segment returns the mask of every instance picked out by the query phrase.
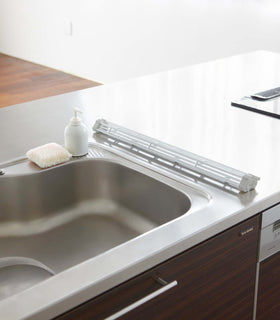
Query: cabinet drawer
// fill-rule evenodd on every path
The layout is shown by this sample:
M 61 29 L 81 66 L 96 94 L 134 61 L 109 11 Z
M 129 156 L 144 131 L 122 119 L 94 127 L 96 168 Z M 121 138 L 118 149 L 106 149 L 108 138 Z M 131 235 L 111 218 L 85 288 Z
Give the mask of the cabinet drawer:
M 120 316 L 121 320 L 142 320 L 146 318 L 156 320 L 182 319 L 203 320 L 215 319 L 240 320 L 252 320 L 254 294 L 255 276 L 257 256 L 259 229 L 259 215 L 241 223 L 167 261 L 148 271 L 91 300 L 56 319 L 62 320 L 81 319 L 81 320 L 104 319 L 112 315 L 118 315 L 118 312 L 132 305 L 132 310 Z
M 280 317 L 280 283 L 279 279 L 280 275 L 280 251 L 278 253 L 268 258 L 260 263 L 259 280 L 258 292 L 257 309 L 257 320 L 278 320 Z
M 58 320 L 70 320 L 74 319 L 85 320 L 93 319 L 95 320 L 104 319 L 113 315 L 119 318 L 121 313 L 132 313 L 127 310 L 128 308 L 132 310 L 137 309 L 142 305 L 162 295 L 169 295 L 177 284 L 177 282 L 173 281 L 169 283 L 158 277 L 156 270 L 152 270 L 144 273 L 116 287 L 70 311 L 56 318 Z M 115 318 L 111 316 L 111 320 Z

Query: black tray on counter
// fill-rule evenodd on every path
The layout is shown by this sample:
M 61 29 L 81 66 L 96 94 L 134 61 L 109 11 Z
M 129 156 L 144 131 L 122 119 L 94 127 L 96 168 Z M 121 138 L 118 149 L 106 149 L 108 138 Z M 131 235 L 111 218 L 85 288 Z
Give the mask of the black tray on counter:
M 254 99 L 248 96 L 246 96 L 231 102 L 231 106 L 242 108 L 251 111 L 259 113 L 265 115 L 280 119 L 280 99 L 279 97 L 272 99 L 263 101 Z

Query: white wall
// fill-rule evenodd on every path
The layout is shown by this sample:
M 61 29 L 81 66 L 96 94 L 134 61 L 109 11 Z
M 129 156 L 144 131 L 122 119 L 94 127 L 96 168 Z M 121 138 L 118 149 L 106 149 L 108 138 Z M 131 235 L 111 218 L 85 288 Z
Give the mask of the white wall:
M 265 0 L 0 0 L 0 52 L 65 71 L 91 79 L 107 83 L 173 68 L 245 52 L 262 49 L 280 52 L 280 0 Z M 71 21 L 73 25 L 73 36 L 64 35 L 65 21 Z

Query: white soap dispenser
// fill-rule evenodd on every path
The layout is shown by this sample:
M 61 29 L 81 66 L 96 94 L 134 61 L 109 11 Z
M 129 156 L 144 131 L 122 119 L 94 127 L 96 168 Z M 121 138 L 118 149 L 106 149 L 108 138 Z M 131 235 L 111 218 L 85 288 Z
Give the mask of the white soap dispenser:
M 71 156 L 82 156 L 87 154 L 88 152 L 88 131 L 86 126 L 77 115 L 77 113 L 82 113 L 80 109 L 74 108 L 74 115 L 71 119 L 69 123 L 66 127 L 64 131 L 64 135 L 65 145 L 66 149 L 73 155 Z

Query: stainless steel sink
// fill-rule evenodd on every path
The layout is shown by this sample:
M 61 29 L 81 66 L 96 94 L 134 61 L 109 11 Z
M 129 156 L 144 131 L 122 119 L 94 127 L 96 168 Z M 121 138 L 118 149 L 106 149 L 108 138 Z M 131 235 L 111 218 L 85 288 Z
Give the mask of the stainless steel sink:
M 93 257 L 185 214 L 191 208 L 191 201 L 186 194 L 156 179 L 116 162 L 104 159 L 85 159 L 72 162 L 46 170 L 18 175 L 8 175 L 0 177 L 0 299 L 21 291 L 51 276 Z

